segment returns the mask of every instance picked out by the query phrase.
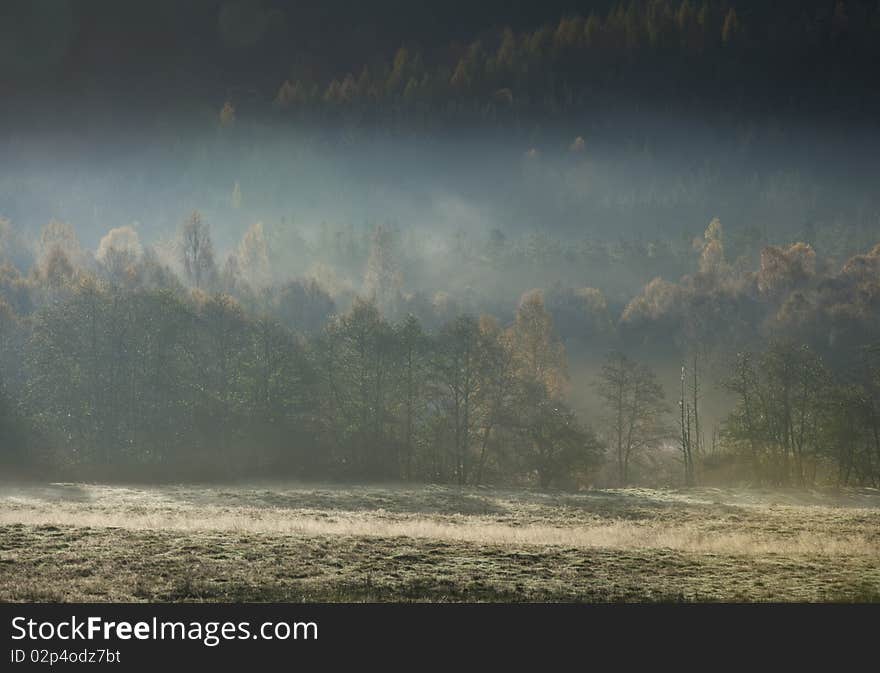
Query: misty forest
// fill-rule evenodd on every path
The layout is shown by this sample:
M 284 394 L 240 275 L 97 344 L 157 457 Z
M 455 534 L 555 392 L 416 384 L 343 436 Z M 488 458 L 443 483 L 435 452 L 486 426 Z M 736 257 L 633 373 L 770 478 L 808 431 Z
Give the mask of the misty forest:
M 92 3 L 12 3 L 0 13 L 0 472 L 0 517 L 12 566 L 0 571 L 2 600 L 875 600 L 880 579 L 871 563 L 880 542 L 880 129 L 880 3 L 869 1 L 638 0 L 597 2 L 375 3 L 289 6 L 284 2 Z M 67 559 L 84 555 L 78 527 L 89 525 L 97 545 L 158 551 L 173 536 L 188 536 L 211 568 L 197 576 L 137 567 L 127 583 L 95 576 L 124 561 L 108 557 L 84 576 L 52 569 L 59 593 L 46 593 L 39 555 L 50 535 L 65 537 Z M 297 573 L 279 579 L 263 561 L 242 564 L 226 531 L 246 531 L 249 561 L 299 543 Z M 576 554 L 588 552 L 596 565 L 622 563 L 615 581 L 578 576 Z M 504 570 L 484 584 L 461 559 L 481 548 Z M 346 576 L 330 575 L 320 555 L 335 554 Z M 767 565 L 767 551 L 793 559 L 794 569 Z M 386 567 L 407 544 L 408 570 Z M 704 566 L 699 585 L 685 570 L 691 557 Z M 532 551 L 508 558 L 511 545 Z

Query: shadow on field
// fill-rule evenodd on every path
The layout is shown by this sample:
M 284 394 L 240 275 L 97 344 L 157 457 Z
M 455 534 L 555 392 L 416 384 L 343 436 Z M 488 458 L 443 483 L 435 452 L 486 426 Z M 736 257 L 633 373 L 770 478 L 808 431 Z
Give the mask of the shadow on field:
M 288 486 L 191 488 L 181 487 L 164 490 L 166 496 L 186 504 L 228 507 L 239 506 L 299 510 L 382 512 L 405 515 L 457 515 L 528 518 L 526 510 L 537 516 L 544 512 L 561 508 L 573 514 L 636 520 L 656 517 L 666 512 L 704 511 L 708 507 L 714 510 L 735 510 L 739 508 L 711 502 L 689 502 L 680 498 L 658 498 L 656 493 L 631 489 L 616 491 L 587 491 L 579 493 L 493 490 L 484 492 L 478 488 L 461 489 L 443 486 L 402 487 L 398 486 L 346 486 L 342 485 L 316 486 Z
M 303 486 L 296 488 L 249 488 L 245 487 L 225 488 L 187 488 L 171 489 L 166 492 L 166 496 L 194 505 L 233 506 L 259 507 L 285 509 L 309 509 L 333 511 L 381 511 L 400 514 L 452 514 L 475 515 L 501 515 L 509 512 L 509 507 L 496 497 L 449 488 L 437 487 L 424 487 L 416 489 L 402 489 L 398 487 L 356 487 L 334 486 L 311 488 Z
M 730 514 L 740 511 L 740 506 L 718 500 L 693 499 L 674 491 L 643 491 L 639 489 L 626 489 L 622 490 L 598 490 L 575 494 L 557 494 L 546 505 L 588 513 L 601 518 L 612 518 L 629 520 L 653 519 L 668 514 L 678 518 L 690 514 L 712 512 L 716 514 Z

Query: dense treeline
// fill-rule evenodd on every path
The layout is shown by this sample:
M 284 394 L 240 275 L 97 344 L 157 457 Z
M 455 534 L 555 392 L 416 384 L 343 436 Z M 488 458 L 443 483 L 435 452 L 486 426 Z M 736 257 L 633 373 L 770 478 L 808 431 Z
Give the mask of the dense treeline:
M 261 225 L 250 228 L 234 251 L 218 265 L 208 222 L 195 212 L 182 225 L 170 255 L 143 245 L 129 226 L 109 231 L 94 254 L 81 248 L 72 226 L 53 220 L 33 245 L 21 239 L 8 221 L 0 221 L 0 423 L 3 465 L 98 474 L 175 477 L 286 474 L 306 477 L 434 481 L 467 484 L 515 482 L 568 487 L 598 483 L 626 484 L 650 478 L 694 483 L 717 480 L 803 485 L 827 482 L 876 485 L 880 480 L 880 360 L 877 355 L 880 249 L 852 258 L 838 270 L 804 243 L 764 249 L 757 272 L 726 261 L 722 226 L 716 219 L 697 242 L 698 270 L 675 283 L 656 279 L 615 318 L 599 289 L 558 287 L 524 293 L 509 318 L 499 320 L 483 310 L 459 310 L 454 297 L 440 297 L 422 306 L 406 293 L 387 228 L 374 231 L 359 293 L 331 292 L 313 278 L 278 281 Z M 703 404 L 706 390 L 717 383 L 726 389 L 733 407 L 722 424 L 710 429 Z M 605 360 L 591 381 L 571 381 L 565 347 L 578 343 L 579 356 Z M 676 409 L 650 363 L 682 362 L 681 390 Z M 573 386 L 594 389 L 600 406 L 586 413 L 571 402 Z
M 87 69 L 32 86 L 45 93 L 36 98 L 9 96 L 6 128 L 17 130 L 0 138 L 7 161 L 0 167 L 0 198 L 5 215 L 33 231 L 59 213 L 75 220 L 83 236 L 97 236 L 106 223 L 139 220 L 169 232 L 196 202 L 210 220 L 219 239 L 234 235 L 243 222 L 228 206 L 233 185 L 238 185 L 237 201 L 268 224 L 284 216 L 315 224 L 323 217 L 340 222 L 421 221 L 425 227 L 445 227 L 456 205 L 437 197 L 448 192 L 459 194 L 476 219 L 490 210 L 508 236 L 528 230 L 610 239 L 620 234 L 631 248 L 652 246 L 653 251 L 591 249 L 577 241 L 578 263 L 628 255 L 632 267 L 671 279 L 687 271 L 672 269 L 669 246 L 685 222 L 705 222 L 716 213 L 752 249 L 783 241 L 804 241 L 826 254 L 852 254 L 873 243 L 877 145 L 876 122 L 877 2 L 856 0 L 764 3 L 691 0 L 659 0 L 616 3 L 599 0 L 563 16 L 553 2 L 532 12 L 472 6 L 460 13 L 455 39 L 438 27 L 430 42 L 411 21 L 412 38 L 377 38 L 367 46 L 336 34 L 317 50 L 291 46 L 282 34 L 264 36 L 279 48 L 262 52 L 257 44 L 228 50 L 203 38 L 195 51 L 208 61 L 222 51 L 224 62 L 195 84 L 179 73 L 179 95 L 150 98 L 144 71 L 102 83 L 110 90 L 131 87 L 150 100 L 137 105 L 133 94 L 87 104 L 72 80 L 92 74 Z M 217 33 L 219 8 L 181 8 L 193 23 L 205 11 L 205 32 Z M 569 241 L 533 241 L 556 259 Z M 184 68 L 194 42 L 177 45 Z M 76 97 L 69 101 L 53 91 L 71 85 Z M 44 148 L 48 162 L 33 162 L 35 145 Z M 174 61 L 171 45 L 156 59 Z M 376 204 L 377 182 L 389 193 Z M 412 206 L 427 197 L 435 208 Z M 449 132 L 427 133 L 435 125 Z
M 705 457 L 708 447 L 697 425 L 701 384 L 697 373 L 708 362 L 720 363 L 719 383 L 731 394 L 736 407 L 718 429 L 724 450 L 705 461 L 704 467 L 735 464 L 737 478 L 777 484 L 809 484 L 832 476 L 841 483 L 878 483 L 880 448 L 875 390 L 880 378 L 876 357 L 880 312 L 880 246 L 846 261 L 840 268 L 818 258 L 811 246 L 802 243 L 764 248 L 757 272 L 726 262 L 721 224 L 713 220 L 700 243 L 699 271 L 672 284 L 657 277 L 623 311 L 619 325 L 619 338 L 631 348 L 660 348 L 667 356 L 689 352 L 682 375 L 680 442 L 685 464 Z
M 877 103 L 864 96 L 864 84 L 876 84 L 876 73 L 867 65 L 877 57 L 880 11 L 876 3 L 840 0 L 826 3 L 772 4 L 760 9 L 725 0 L 629 0 L 581 14 L 573 14 L 531 30 L 504 29 L 486 32 L 468 44 L 455 43 L 428 56 L 416 47 L 401 46 L 387 63 L 372 56 L 358 69 L 327 81 L 317 79 L 309 67 L 293 67 L 294 75 L 280 86 L 275 99 L 276 106 L 300 117 L 340 115 L 351 121 L 431 125 L 440 120 L 521 120 L 538 114 L 542 120 L 613 102 L 613 96 L 636 89 L 641 96 L 672 101 L 682 97 L 692 103 L 749 110 L 793 104 L 829 105 L 827 98 L 860 92 L 854 100 L 863 106 Z M 233 109 L 228 102 L 221 117 L 230 122 Z M 803 62 L 811 63 L 808 80 Z
M 880 419 L 877 406 L 877 385 L 880 380 L 876 348 L 865 348 L 858 359 L 857 369 L 834 374 L 813 350 L 790 341 L 772 342 L 765 351 L 755 354 L 746 352 L 738 355 L 725 385 L 737 395 L 737 406 L 727 423 L 727 433 L 735 450 L 748 461 L 755 479 L 775 484 L 814 484 L 822 465 L 836 465 L 838 483 L 860 483 L 877 484 L 877 466 L 880 462 Z
M 0 73 L 19 88 L 69 87 L 81 95 L 87 82 L 97 82 L 121 96 L 131 95 L 137 105 L 183 91 L 207 101 L 231 92 L 238 100 L 275 91 L 286 77 L 285 99 L 345 101 L 355 97 L 405 97 L 434 104 L 448 90 L 454 97 L 477 92 L 485 104 L 500 88 L 510 88 L 514 101 L 563 103 L 587 82 L 598 88 L 609 82 L 669 85 L 702 88 L 712 79 L 712 94 L 729 89 L 735 98 L 743 91 L 772 93 L 768 81 L 781 85 L 774 103 L 791 96 L 816 101 L 868 81 L 876 83 L 874 68 L 880 17 L 876 0 L 781 0 L 771 3 L 749 0 L 557 0 L 541 3 L 493 0 L 478 4 L 380 1 L 365 7 L 336 0 L 291 6 L 277 2 L 197 3 L 191 6 L 161 1 L 136 9 L 76 0 L 50 26 L 31 2 L 8 9 L 7 22 L 23 45 L 33 45 L 36 59 L 24 50 L 8 49 Z M 67 69 L 62 82 L 55 76 L 66 46 L 77 55 L 78 69 Z M 164 41 L 161 54 L 148 53 L 140 46 Z M 175 65 L 178 69 L 173 78 L 162 75 Z M 403 43 L 406 54 L 393 51 Z
M 363 16 L 393 18 L 373 8 L 348 8 L 352 15 L 285 26 L 295 11 L 253 2 L 142 8 L 136 27 L 115 24 L 130 11 L 75 2 L 50 26 L 26 4 L 12 12 L 27 49 L 9 51 L 0 66 L 15 90 L 0 113 L 7 122 L 0 200 L 19 228 L 0 216 L 0 464 L 61 473 L 206 477 L 250 474 L 553 486 L 652 483 L 880 484 L 880 359 L 880 252 L 874 184 L 880 7 L 875 0 L 756 3 L 743 0 L 600 0 L 559 18 L 559 2 L 520 15 L 515 8 L 469 7 L 454 31 L 401 20 L 397 30 L 363 40 Z M 108 221 L 149 220 L 150 245 L 141 243 L 136 223 L 107 231 L 94 251 L 82 247 L 73 225 L 45 220 L 65 212 L 94 240 Z M 151 35 L 168 35 L 167 49 L 142 63 Z M 242 223 L 257 220 L 227 255 L 214 241 L 233 241 Z M 706 222 L 716 212 L 731 226 L 725 231 L 717 218 L 695 238 L 690 222 Z M 103 19 L 87 31 L 78 25 L 94 11 Z M 323 216 L 348 224 L 315 224 Z
M 538 292 L 523 298 L 514 323 L 505 328 L 489 317 L 457 316 L 431 334 L 412 316 L 392 324 L 381 315 L 375 300 L 356 299 L 348 312 L 324 316 L 324 328 L 315 332 L 309 318 L 314 312 L 315 283 L 295 282 L 245 298 L 241 279 L 237 292 L 251 307 L 220 289 L 233 272 L 216 270 L 208 227 L 195 213 L 180 230 L 180 258 L 189 290 L 151 253 L 135 254 L 131 232 L 115 231 L 105 239 L 92 268 L 75 266 L 70 258 L 72 230 L 55 222 L 44 230 L 43 241 L 56 240 L 27 279 L 5 266 L 3 315 L 5 399 L 17 401 L 20 417 L 33 433 L 24 443 L 33 462 L 58 466 L 84 465 L 129 474 L 134 465 L 169 476 L 184 470 L 199 476 L 286 472 L 306 476 L 445 481 L 471 484 L 500 479 L 535 479 L 542 485 L 574 483 L 579 471 L 597 462 L 600 445 L 590 430 L 581 427 L 562 399 L 566 380 L 564 352 Z M 5 462 L 21 458 L 22 442 L 4 441 Z

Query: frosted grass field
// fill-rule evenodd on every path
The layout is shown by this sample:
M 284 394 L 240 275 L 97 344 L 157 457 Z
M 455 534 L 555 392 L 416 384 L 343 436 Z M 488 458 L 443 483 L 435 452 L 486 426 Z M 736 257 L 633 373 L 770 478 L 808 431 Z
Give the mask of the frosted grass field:
M 274 484 L 229 487 L 193 485 L 150 487 L 78 484 L 0 488 L 0 601 L 797 601 L 880 601 L 880 494 L 872 490 L 818 492 L 697 489 L 678 491 L 632 489 L 563 494 L 482 489 Z

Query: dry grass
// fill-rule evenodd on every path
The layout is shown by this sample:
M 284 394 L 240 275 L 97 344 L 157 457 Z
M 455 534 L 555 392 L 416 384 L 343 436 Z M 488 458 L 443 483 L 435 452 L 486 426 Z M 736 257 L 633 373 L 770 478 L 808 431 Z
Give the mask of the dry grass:
M 748 491 L 601 491 L 570 495 L 436 488 L 344 488 L 282 485 L 244 488 L 185 487 L 129 488 L 75 484 L 0 490 L 0 600 L 725 600 L 880 600 L 880 496 L 871 490 L 841 494 L 763 493 Z

